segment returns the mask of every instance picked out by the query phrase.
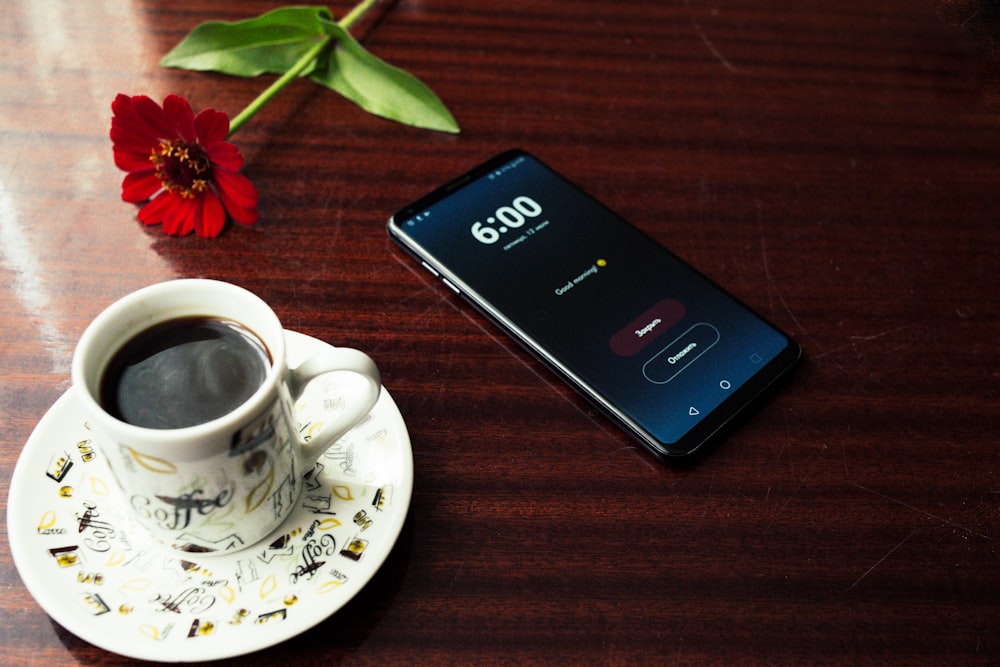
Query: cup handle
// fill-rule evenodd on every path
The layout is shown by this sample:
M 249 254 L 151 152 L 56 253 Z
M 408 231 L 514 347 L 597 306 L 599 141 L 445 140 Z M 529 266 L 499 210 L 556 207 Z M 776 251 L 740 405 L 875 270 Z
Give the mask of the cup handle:
M 305 469 L 311 468 L 325 451 L 371 411 L 379 398 L 381 387 L 380 373 L 374 361 L 366 354 L 358 350 L 347 348 L 336 348 L 311 357 L 295 368 L 289 370 L 287 383 L 292 400 L 298 400 L 308 382 L 323 374 L 342 371 L 351 372 L 365 379 L 364 390 L 353 396 L 348 406 L 324 426 L 320 434 L 308 442 L 300 441 Z

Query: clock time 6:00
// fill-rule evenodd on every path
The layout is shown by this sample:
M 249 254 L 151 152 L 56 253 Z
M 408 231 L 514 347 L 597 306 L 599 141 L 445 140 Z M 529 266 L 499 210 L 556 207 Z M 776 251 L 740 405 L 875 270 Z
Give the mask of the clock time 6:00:
M 471 226 L 471 232 L 474 238 L 484 244 L 494 244 L 501 238 L 501 234 L 511 229 L 519 228 L 525 223 L 527 218 L 534 218 L 541 215 L 543 209 L 536 201 L 529 197 L 521 195 L 515 198 L 509 206 L 505 205 L 498 208 L 493 215 L 487 218 L 487 223 L 491 225 L 498 222 L 502 225 L 499 228 L 485 225 L 478 220 Z

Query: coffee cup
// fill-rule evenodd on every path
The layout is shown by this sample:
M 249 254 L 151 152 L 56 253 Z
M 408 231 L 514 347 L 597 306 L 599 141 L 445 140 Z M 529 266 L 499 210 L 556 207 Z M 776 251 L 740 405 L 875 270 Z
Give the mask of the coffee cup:
M 143 528 L 170 548 L 184 552 L 225 553 L 253 546 L 279 526 L 295 506 L 306 475 L 325 451 L 372 410 L 382 387 L 377 366 L 366 354 L 350 348 L 332 348 L 288 369 L 284 331 L 274 311 L 255 294 L 229 283 L 198 279 L 178 279 L 145 287 L 116 301 L 94 319 L 79 340 L 72 362 L 73 386 L 130 512 Z M 337 374 L 328 404 L 338 406 L 319 434 L 300 437 L 292 406 L 310 380 L 329 373 Z

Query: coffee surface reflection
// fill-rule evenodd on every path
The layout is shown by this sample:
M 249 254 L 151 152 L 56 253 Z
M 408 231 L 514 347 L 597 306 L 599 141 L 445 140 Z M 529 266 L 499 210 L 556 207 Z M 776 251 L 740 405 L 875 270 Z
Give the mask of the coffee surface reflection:
M 271 364 L 268 348 L 250 331 L 234 321 L 208 317 L 184 317 L 163 322 L 143 331 L 128 341 L 113 356 L 101 380 L 100 396 L 103 408 L 118 419 L 137 426 L 158 429 L 184 428 L 207 422 L 230 413 L 253 395 L 264 382 Z

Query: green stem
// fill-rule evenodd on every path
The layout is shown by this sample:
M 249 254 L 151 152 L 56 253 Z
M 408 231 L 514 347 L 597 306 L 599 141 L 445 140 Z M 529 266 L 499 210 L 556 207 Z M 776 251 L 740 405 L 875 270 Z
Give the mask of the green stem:
M 232 136 L 236 132 L 280 91 L 289 83 L 300 75 L 318 56 L 331 40 L 333 36 L 325 35 L 286 72 L 256 98 L 231 121 L 230 128 L 227 138 Z M 379 0 L 365 0 L 353 8 L 344 18 L 338 21 L 338 25 L 346 30 L 365 14 Z
M 286 72 L 256 98 L 231 121 L 230 125 L 229 136 L 231 136 L 239 129 L 282 89 L 292 80 L 296 78 L 307 66 L 311 64 L 330 40 L 331 36 L 325 36 Z
M 352 9 L 338 24 L 346 30 L 365 14 L 370 9 L 379 1 L 377 0 L 364 0 Z

